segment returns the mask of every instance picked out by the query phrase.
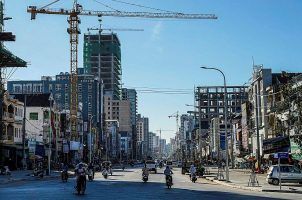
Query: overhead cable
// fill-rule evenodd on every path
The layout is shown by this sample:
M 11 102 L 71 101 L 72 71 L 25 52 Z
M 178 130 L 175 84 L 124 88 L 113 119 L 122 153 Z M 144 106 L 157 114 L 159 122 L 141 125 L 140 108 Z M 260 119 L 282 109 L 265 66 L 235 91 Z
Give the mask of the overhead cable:
M 120 3 L 129 5 L 138 7 L 143 8 L 151 9 L 154 10 L 164 12 L 173 13 L 177 13 L 181 14 L 180 12 L 176 12 L 165 10 L 152 7 L 142 5 L 133 3 L 131 3 L 119 0 L 110 0 L 112 1 Z

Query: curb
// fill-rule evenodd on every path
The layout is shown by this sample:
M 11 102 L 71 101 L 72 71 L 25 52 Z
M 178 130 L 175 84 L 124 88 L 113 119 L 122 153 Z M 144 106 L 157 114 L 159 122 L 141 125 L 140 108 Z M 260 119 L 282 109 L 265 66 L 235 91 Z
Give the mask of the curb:
M 1 182 L 0 185 L 3 185 L 11 183 L 16 183 L 24 181 L 29 181 L 36 180 L 38 179 L 33 178 L 35 177 L 30 176 L 26 178 L 14 179 L 13 178 L 11 179 L 4 180 L 4 182 Z M 45 176 L 42 178 L 38 180 L 40 180 L 48 180 L 55 179 L 61 177 L 58 175 L 54 175 L 56 176 Z
M 271 189 L 273 190 L 267 189 L 263 189 L 262 186 L 256 187 L 239 186 L 239 185 L 228 184 L 227 182 L 219 181 L 220 180 L 215 180 L 207 178 L 205 178 L 205 179 L 215 183 L 229 187 L 245 190 L 253 191 L 258 192 L 266 192 L 283 193 L 291 193 L 302 194 L 302 191 L 292 190 L 277 190 Z
M 274 190 L 264 189 L 261 191 L 265 192 L 269 192 L 282 193 L 291 193 L 302 194 L 302 191 L 290 190 Z
M 217 180 L 214 180 L 212 179 L 207 178 L 205 179 L 216 183 L 222 185 L 234 188 L 245 190 L 253 191 L 257 192 L 261 192 L 263 191 L 261 187 L 250 187 L 235 185 L 229 184 L 225 182 Z

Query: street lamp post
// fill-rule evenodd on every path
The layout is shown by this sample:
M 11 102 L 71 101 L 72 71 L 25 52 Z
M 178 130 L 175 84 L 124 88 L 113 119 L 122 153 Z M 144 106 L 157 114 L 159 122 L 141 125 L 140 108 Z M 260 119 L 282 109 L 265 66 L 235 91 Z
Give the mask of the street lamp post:
M 89 149 L 89 163 L 91 163 L 92 159 L 92 120 L 94 116 L 92 115 L 90 118 L 90 126 L 89 133 L 90 131 L 89 135 L 90 139 L 88 140 L 90 140 Z
M 50 107 L 49 111 L 50 109 L 49 116 L 49 145 L 48 160 L 48 173 L 50 176 L 51 172 L 51 167 L 50 169 L 51 161 L 51 149 L 52 143 L 51 145 L 52 139 L 52 133 L 51 120 L 52 104 L 53 99 L 54 101 L 52 93 L 50 93 L 49 99 L 48 99 L 50 103 Z
M 227 124 L 227 111 L 228 113 L 227 106 L 227 94 L 226 79 L 224 74 L 220 69 L 212 67 L 200 67 L 203 69 L 215 70 L 221 73 L 223 77 L 224 81 L 224 115 L 225 133 L 225 140 L 226 158 L 226 181 L 229 181 L 229 162 L 228 155 L 229 157 L 228 146 L 228 141 Z

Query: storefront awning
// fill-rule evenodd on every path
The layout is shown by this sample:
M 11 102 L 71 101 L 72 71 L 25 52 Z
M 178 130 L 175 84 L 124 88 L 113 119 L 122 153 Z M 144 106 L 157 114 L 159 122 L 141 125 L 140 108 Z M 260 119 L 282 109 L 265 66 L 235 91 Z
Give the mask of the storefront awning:
M 12 144 L 1 144 L 2 147 L 13 148 L 17 149 L 18 150 L 22 150 L 23 148 L 23 146 L 22 145 Z M 26 151 L 28 148 L 26 145 L 25 147 Z

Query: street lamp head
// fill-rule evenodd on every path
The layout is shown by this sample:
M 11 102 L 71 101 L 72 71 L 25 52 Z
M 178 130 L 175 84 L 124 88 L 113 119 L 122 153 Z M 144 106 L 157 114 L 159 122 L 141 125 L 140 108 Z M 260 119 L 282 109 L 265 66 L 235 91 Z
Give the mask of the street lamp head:
M 203 66 L 199 67 L 203 69 L 208 69 L 208 67 Z

